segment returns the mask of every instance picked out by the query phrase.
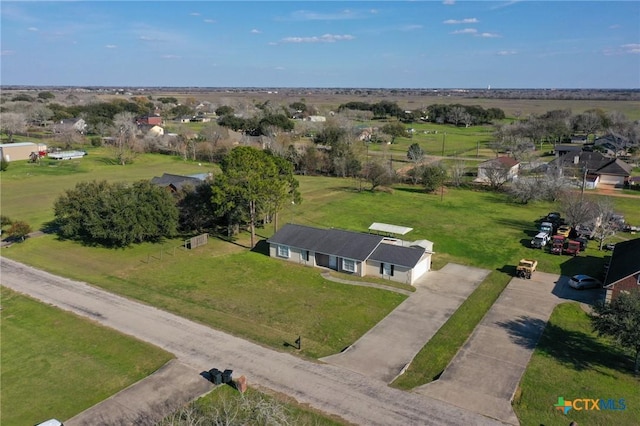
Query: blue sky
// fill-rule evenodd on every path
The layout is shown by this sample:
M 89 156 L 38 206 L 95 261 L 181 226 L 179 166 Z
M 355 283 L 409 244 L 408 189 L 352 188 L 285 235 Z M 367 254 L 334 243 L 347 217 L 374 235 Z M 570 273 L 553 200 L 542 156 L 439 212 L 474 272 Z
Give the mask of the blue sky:
M 1 0 L 1 84 L 6 85 L 276 87 L 463 88 L 622 88 L 640 88 L 640 1 L 632 1 L 392 1 L 253 1 L 114 1 L 16 2 Z

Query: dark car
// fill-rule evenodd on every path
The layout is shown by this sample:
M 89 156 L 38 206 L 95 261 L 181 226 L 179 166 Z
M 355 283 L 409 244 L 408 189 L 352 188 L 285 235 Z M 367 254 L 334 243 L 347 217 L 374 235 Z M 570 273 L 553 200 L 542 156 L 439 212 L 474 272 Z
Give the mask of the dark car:
M 601 281 L 597 279 L 587 275 L 578 274 L 580 275 L 575 275 L 570 278 L 569 282 L 569 286 L 575 289 L 581 290 L 586 289 L 599 288 L 603 287 Z

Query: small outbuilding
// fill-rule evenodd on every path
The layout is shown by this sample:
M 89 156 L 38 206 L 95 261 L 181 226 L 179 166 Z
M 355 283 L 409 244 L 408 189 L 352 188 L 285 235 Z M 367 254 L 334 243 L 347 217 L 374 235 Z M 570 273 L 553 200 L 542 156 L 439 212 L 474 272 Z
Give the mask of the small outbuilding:
M 7 161 L 29 160 L 32 153 L 38 154 L 46 151 L 48 147 L 44 144 L 29 142 L 16 142 L 12 143 L 0 144 L 0 157 Z

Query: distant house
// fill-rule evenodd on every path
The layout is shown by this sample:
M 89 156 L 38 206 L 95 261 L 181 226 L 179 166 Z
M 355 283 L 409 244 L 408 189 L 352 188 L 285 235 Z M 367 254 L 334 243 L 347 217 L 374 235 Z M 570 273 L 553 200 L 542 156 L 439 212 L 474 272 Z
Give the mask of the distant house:
M 145 126 L 154 126 L 158 125 L 158 126 L 162 125 L 162 117 L 158 115 L 149 115 L 145 116 L 141 116 L 137 118 L 136 119 L 136 124 Z
M 193 117 L 194 116 L 182 116 L 174 118 L 174 121 L 180 123 L 189 123 Z
M 618 186 L 625 186 L 631 174 L 632 166 L 619 159 L 610 158 L 599 152 L 582 151 L 574 153 L 568 153 L 552 161 L 549 165 L 554 166 L 561 170 L 564 176 L 573 178 L 581 181 L 586 178 L 588 184 L 587 188 L 591 189 L 596 188 L 599 183 Z
M 594 146 L 600 147 L 600 149 L 604 150 L 605 154 L 610 157 L 616 157 L 623 156 L 627 155 L 628 141 L 627 139 L 619 136 L 609 134 L 605 136 L 597 138 L 594 142 Z
M 175 193 L 181 190 L 187 186 L 195 187 L 205 181 L 208 175 L 206 174 L 187 176 L 164 173 L 161 177 L 155 177 L 151 179 L 151 183 L 161 187 L 165 188 L 173 193 Z
M 310 266 L 327 268 L 361 277 L 368 276 L 383 278 L 402 283 L 413 284 L 425 273 L 430 270 L 433 243 L 425 240 L 408 244 L 398 239 L 378 235 L 335 229 L 323 229 L 293 224 L 286 224 L 268 240 L 270 256 L 296 263 Z
M 497 177 L 504 181 L 511 181 L 517 178 L 519 170 L 520 163 L 513 158 L 506 156 L 503 156 L 482 162 L 478 166 L 478 174 L 475 182 L 489 183 Z
M 305 118 L 306 121 L 315 122 L 326 122 L 326 117 L 324 116 L 315 115 L 311 115 Z
M 556 144 L 554 148 L 554 153 L 556 157 L 560 157 L 567 154 L 578 154 L 583 151 L 583 146 L 579 145 L 569 144 Z
M 56 125 L 54 130 L 61 132 L 66 130 L 71 129 L 79 133 L 84 134 L 87 128 L 87 125 L 84 119 L 80 118 L 72 118 L 68 119 L 64 119 L 59 121 Z
M 607 272 L 604 282 L 604 287 L 607 291 L 606 298 L 607 301 L 615 300 L 621 293 L 635 292 L 640 291 L 640 238 L 636 239 L 617 243 L 613 251 Z

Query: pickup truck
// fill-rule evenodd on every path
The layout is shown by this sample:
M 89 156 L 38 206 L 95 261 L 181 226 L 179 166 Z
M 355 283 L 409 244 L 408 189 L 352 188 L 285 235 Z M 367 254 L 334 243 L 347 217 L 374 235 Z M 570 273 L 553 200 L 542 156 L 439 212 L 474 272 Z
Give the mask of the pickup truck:
M 536 270 L 538 261 L 530 259 L 521 259 L 516 269 L 516 276 L 523 278 L 530 279 L 534 271 Z
M 551 246 L 550 253 L 559 255 L 562 254 L 566 237 L 562 235 L 554 235 L 552 238 L 551 242 Z
M 571 240 L 567 240 L 565 244 L 563 249 L 563 253 L 566 254 L 576 256 L 580 253 L 581 249 L 581 245 L 580 241 Z
M 547 221 L 540 223 L 539 230 L 541 232 L 545 232 L 550 235 L 554 232 L 554 227 L 553 223 Z
M 539 232 L 531 241 L 530 243 L 532 248 L 538 248 L 542 249 L 545 245 L 546 246 L 550 239 L 549 234 L 545 232 Z

